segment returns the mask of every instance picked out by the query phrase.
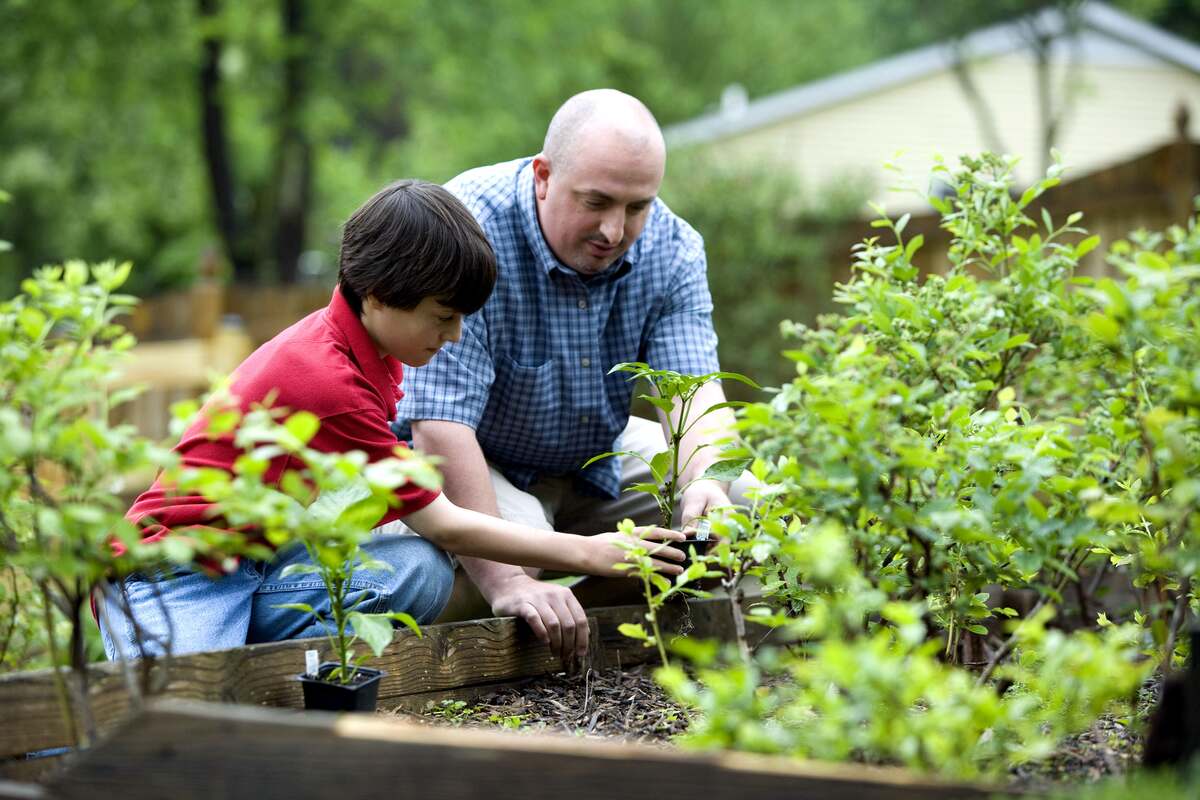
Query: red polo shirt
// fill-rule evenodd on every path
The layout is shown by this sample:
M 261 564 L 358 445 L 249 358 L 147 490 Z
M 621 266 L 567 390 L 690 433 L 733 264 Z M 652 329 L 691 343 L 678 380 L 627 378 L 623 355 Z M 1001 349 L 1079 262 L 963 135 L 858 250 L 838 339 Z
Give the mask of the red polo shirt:
M 389 355 L 381 357 L 359 319 L 336 287 L 329 305 L 299 321 L 256 350 L 236 369 L 231 389 L 243 411 L 275 392 L 273 407 L 309 411 L 318 417 L 321 425 L 308 446 L 323 452 L 365 451 L 371 463 L 391 456 L 398 443 L 389 426 L 401 395 L 402 364 Z M 160 477 L 149 490 L 141 495 L 126 514 L 127 519 L 142 526 L 144 540 L 158 539 L 173 529 L 213 523 L 210 503 L 200 495 L 172 496 Z M 187 467 L 216 467 L 230 471 L 239 454 L 230 435 L 212 440 L 206 432 L 207 423 L 202 414 L 183 436 L 176 449 Z M 379 524 L 385 524 L 428 505 L 439 494 L 408 484 L 395 490 L 401 505 L 389 511 Z M 263 479 L 275 486 L 292 461 L 291 456 L 275 459 Z

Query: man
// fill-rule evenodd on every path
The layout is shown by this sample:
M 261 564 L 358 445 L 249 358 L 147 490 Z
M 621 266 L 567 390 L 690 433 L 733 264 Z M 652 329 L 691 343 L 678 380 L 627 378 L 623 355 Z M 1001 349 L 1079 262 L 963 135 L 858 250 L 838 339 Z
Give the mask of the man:
M 499 266 L 497 288 L 482 310 L 465 320 L 462 338 L 410 377 L 414 387 L 398 406 L 396 433 L 426 452 L 446 456 L 444 492 L 458 505 L 543 528 L 595 533 L 627 516 L 644 525 L 658 514 L 653 500 L 642 493 L 621 494 L 621 487 L 650 479 L 631 464 L 608 460 L 579 469 L 592 455 L 619 448 L 651 453 L 664 449 L 663 432 L 651 422 L 629 418 L 633 387 L 623 375 L 607 375 L 613 364 L 644 360 L 654 367 L 701 375 L 718 369 L 702 238 L 656 198 L 665 171 L 665 143 L 652 113 L 636 98 L 611 90 L 593 90 L 571 97 L 554 116 L 539 155 L 466 172 L 446 185 L 476 216 L 496 252 Z M 480 559 L 462 557 L 461 564 L 494 614 L 519 616 L 563 655 L 586 652 L 588 633 L 579 598 L 600 599 L 614 584 L 570 589 L 539 581 L 526 571 Z M 711 508 L 729 503 L 728 486 L 711 480 L 694 481 L 717 457 L 718 447 L 701 448 L 682 477 L 681 522 L 684 527 Z M 719 412 L 709 416 L 683 442 L 683 453 L 727 438 L 733 418 Z M 701 410 L 725 399 L 720 385 L 711 383 L 699 393 L 693 406 Z

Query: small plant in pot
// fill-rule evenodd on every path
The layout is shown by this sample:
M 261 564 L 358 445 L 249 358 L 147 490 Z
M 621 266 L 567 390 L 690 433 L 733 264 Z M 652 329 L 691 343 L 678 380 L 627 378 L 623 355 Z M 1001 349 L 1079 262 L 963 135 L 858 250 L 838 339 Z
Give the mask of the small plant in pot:
M 242 452 L 231 473 L 210 469 L 188 470 L 179 477 L 180 486 L 203 494 L 215 503 L 215 512 L 236 530 L 255 529 L 275 548 L 304 546 L 310 562 L 287 566 L 282 576 L 318 575 L 325 586 L 328 605 L 320 609 L 303 602 L 277 605 L 311 615 L 324 629 L 334 659 L 318 666 L 310 661 L 299 678 L 304 687 L 305 708 L 325 710 L 374 710 L 382 672 L 362 665 L 372 652 L 378 658 L 393 638 L 393 622 L 403 624 L 420 637 L 417 621 L 404 612 L 366 613 L 357 609 L 361 600 L 351 600 L 352 579 L 357 570 L 390 570 L 391 565 L 366 557 L 361 548 L 385 514 L 397 503 L 395 489 L 410 482 L 432 490 L 440 487 L 440 477 L 432 459 L 399 447 L 394 457 L 369 463 L 364 452 L 325 453 L 307 446 L 319 427 L 319 419 L 308 411 L 295 412 L 279 423 L 279 412 L 257 407 L 242 416 L 234 404 L 209 415 L 210 425 L 231 434 Z M 270 463 L 283 456 L 297 468 L 286 470 L 274 484 L 264 481 Z M 358 644 L 365 644 L 369 651 L 358 652 Z
M 651 494 L 658 505 L 661 527 L 671 527 L 674 520 L 677 499 L 689 484 L 680 485 L 679 481 L 703 445 L 686 454 L 681 451 L 685 437 L 706 416 L 721 409 L 745 406 L 739 401 L 719 402 L 695 414 L 694 403 L 700 388 L 715 380 L 735 380 L 757 389 L 758 385 L 744 375 L 730 372 L 714 372 L 693 377 L 669 370 L 654 370 L 643 362 L 617 364 L 609 371 L 630 373 L 630 380 L 645 379 L 653 391 L 640 397 L 664 414 L 668 431 L 667 448 L 649 458 L 632 451 L 611 451 L 594 456 L 584 466 L 609 457 L 628 456 L 642 461 L 651 473 L 653 481 L 632 485 L 628 490 Z M 668 661 L 658 624 L 658 611 L 669 598 L 677 596 L 707 596 L 706 592 L 686 585 L 699 579 L 718 577 L 721 573 L 709 570 L 706 554 L 712 543 L 709 520 L 699 520 L 694 533 L 685 541 L 673 543 L 688 552 L 690 560 L 685 571 L 673 583 L 653 570 L 652 556 L 656 545 L 641 543 L 630 546 L 629 564 L 622 566 L 641 578 L 647 602 L 648 632 L 642 625 L 624 624 L 620 631 L 630 637 L 643 640 L 646 646 L 657 646 L 664 665 Z M 737 479 L 751 462 L 749 457 L 716 460 L 697 480 L 707 479 L 728 482 Z M 623 530 L 632 531 L 632 523 L 626 519 Z
M 714 372 L 693 377 L 669 370 L 655 370 L 640 361 L 616 364 L 608 373 L 629 372 L 631 380 L 645 379 L 651 385 L 652 393 L 638 396 L 665 414 L 668 431 L 667 448 L 648 459 L 639 453 L 631 451 L 611 451 L 594 456 L 585 463 L 584 467 L 606 458 L 624 456 L 636 458 L 644 463 L 651 473 L 654 481 L 632 485 L 628 490 L 650 494 L 656 500 L 660 513 L 660 525 L 668 529 L 672 526 L 678 496 L 691 484 L 679 485 L 679 476 L 683 475 L 704 444 L 686 455 L 681 452 L 684 438 L 706 416 L 721 409 L 744 407 L 746 403 L 739 401 L 727 401 L 715 404 L 695 415 L 693 405 L 697 394 L 704 385 L 719 380 L 734 380 L 756 389 L 761 388 L 747 376 L 731 372 Z M 732 481 L 739 477 L 750 463 L 750 457 L 715 461 L 697 480 Z M 697 554 L 704 554 L 710 543 L 706 528 L 698 527 L 695 536 L 674 545 L 695 549 Z
M 393 620 L 402 623 L 421 636 L 416 620 L 404 612 L 366 613 L 357 610 L 363 599 L 350 603 L 347 595 L 356 569 L 389 570 L 390 564 L 362 557 L 360 543 L 388 509 L 386 503 L 374 503 L 370 491 L 358 483 L 323 493 L 309 509 L 320 535 L 302 539 L 312 564 L 292 564 L 283 571 L 284 577 L 308 574 L 319 574 L 325 586 L 329 603 L 327 614 L 303 602 L 277 606 L 309 613 L 325 628 L 330 646 L 336 660 L 320 664 L 315 672 L 306 664 L 306 674 L 300 675 L 306 708 L 317 710 L 350 711 L 373 711 L 376 707 L 379 683 L 385 672 L 361 665 L 368 653 L 357 654 L 355 645 L 361 641 L 378 658 L 393 638 Z

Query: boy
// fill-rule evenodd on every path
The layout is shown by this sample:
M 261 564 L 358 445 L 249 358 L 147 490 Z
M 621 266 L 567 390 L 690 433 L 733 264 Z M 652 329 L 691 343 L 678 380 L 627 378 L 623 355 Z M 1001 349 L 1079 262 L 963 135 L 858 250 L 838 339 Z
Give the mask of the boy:
M 231 392 L 244 410 L 272 395 L 275 407 L 313 412 L 321 424 L 309 446 L 326 452 L 365 451 L 372 462 L 390 456 L 397 443 L 390 426 L 401 391 L 402 365 L 428 364 L 444 343 L 459 340 L 463 316 L 481 309 L 496 281 L 496 263 L 492 249 L 471 214 L 441 186 L 406 179 L 384 188 L 353 214 L 344 227 L 337 285 L 329 306 L 302 319 L 251 354 L 235 372 Z M 532 528 L 457 507 L 439 493 L 405 485 L 397 490 L 400 507 L 390 510 L 364 548 L 364 557 L 390 563 L 392 571 L 356 571 L 348 601 L 366 612 L 405 611 L 424 624 L 436 618 L 449 597 L 455 573 L 448 552 L 530 567 L 612 576 L 626 575 L 613 566 L 625 559 L 616 532 L 587 537 Z M 267 563 L 243 559 L 234 572 L 214 581 L 200 572 L 181 569 L 164 582 L 133 574 L 120 585 L 146 642 L 169 640 L 172 654 L 222 649 L 254 642 L 320 636 L 324 630 L 305 613 L 275 607 L 285 603 L 305 603 L 319 610 L 328 602 L 322 584 L 309 576 L 282 578 L 284 567 L 308 560 L 304 548 L 292 546 Z M 200 496 L 172 496 L 159 479 L 132 507 L 126 517 L 143 528 L 144 538 L 163 537 L 173 529 L 210 525 L 209 503 Z M 230 469 L 238 454 L 229 437 L 209 438 L 203 418 L 184 434 L 176 449 L 186 466 Z M 128 653 L 136 638 L 133 624 L 118 613 L 101 614 L 101 630 L 108 658 L 118 657 L 117 637 Z M 586 652 L 587 619 L 576 619 L 576 641 L 564 643 L 558 630 L 535 625 L 535 633 L 557 652 Z M 678 541 L 684 535 L 654 528 L 647 538 Z M 265 474 L 268 482 L 278 481 L 284 466 L 281 459 Z M 664 546 L 658 556 L 682 562 L 683 552 Z M 662 572 L 679 574 L 680 566 L 659 561 Z

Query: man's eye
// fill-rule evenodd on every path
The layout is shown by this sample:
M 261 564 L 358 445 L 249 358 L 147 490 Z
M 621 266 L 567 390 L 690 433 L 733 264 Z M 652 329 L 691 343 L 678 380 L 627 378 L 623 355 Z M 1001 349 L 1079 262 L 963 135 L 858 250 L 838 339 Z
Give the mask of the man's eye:
M 453 321 L 454 317 L 453 315 L 450 316 L 438 317 L 439 320 L 444 323 L 448 323 Z
M 601 201 L 595 200 L 587 200 L 584 204 L 588 209 L 598 210 L 604 208 L 605 204 Z

